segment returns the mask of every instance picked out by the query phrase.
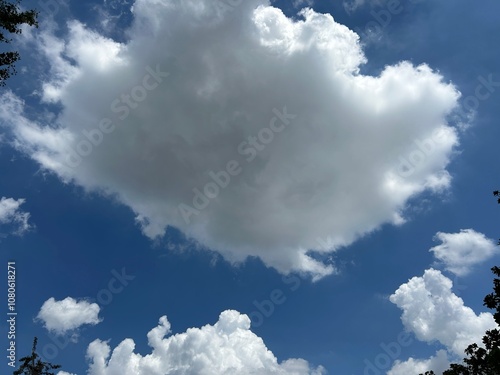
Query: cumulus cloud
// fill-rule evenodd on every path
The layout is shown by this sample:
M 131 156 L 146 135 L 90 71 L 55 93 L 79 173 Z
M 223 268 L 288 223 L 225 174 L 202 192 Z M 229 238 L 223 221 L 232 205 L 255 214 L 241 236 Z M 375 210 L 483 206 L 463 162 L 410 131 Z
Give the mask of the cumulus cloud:
M 38 314 L 36 319 L 42 322 L 47 330 L 51 331 L 58 335 L 63 335 L 68 332 L 75 330 L 86 324 L 95 325 L 101 322 L 98 316 L 100 309 L 97 303 L 90 303 L 84 300 L 78 300 L 68 297 L 60 301 L 56 301 L 53 297 L 44 302 Z
M 303 9 L 299 19 L 290 19 L 266 0 L 233 1 L 231 6 L 210 0 L 137 0 L 132 7 L 134 19 L 126 42 L 113 41 L 74 20 L 68 23 L 68 34 L 60 38 L 43 32 L 38 43 L 50 66 L 50 78 L 44 82 L 41 92 L 42 102 L 59 104 L 54 120 L 27 116 L 22 99 L 8 92 L 0 96 L 0 116 L 8 125 L 16 146 L 63 180 L 111 196 L 131 208 L 142 231 L 151 238 L 161 237 L 169 225 L 179 229 L 195 242 L 222 254 L 228 261 L 238 263 L 253 255 L 283 273 L 300 270 L 318 278 L 336 271 L 334 266 L 317 261 L 309 251 L 331 252 L 388 223 L 403 224 L 406 200 L 426 190 L 436 192 L 448 187 L 451 179 L 446 168 L 458 140 L 456 130 L 447 123 L 448 115 L 456 108 L 459 91 L 426 65 L 414 66 L 406 61 L 387 67 L 377 76 L 360 75 L 359 68 L 366 61 L 357 34 L 335 21 L 331 15 Z
M 264 375 L 268 374 L 299 375 L 305 374 L 318 375 L 325 373 L 321 366 L 315 369 L 310 367 L 307 361 L 300 359 L 290 359 L 279 363 L 274 355 L 265 345 L 262 339 L 250 331 L 250 319 L 245 315 L 233 310 L 227 310 L 220 314 L 218 322 L 213 325 L 206 325 L 201 328 L 190 328 L 185 332 L 166 337 L 172 331 L 166 316 L 160 318 L 159 325 L 151 330 L 147 335 L 149 345 L 152 349 L 152 353 L 143 356 L 134 352 L 135 344 L 132 339 L 125 339 L 112 351 L 107 343 L 100 340 L 93 341 L 88 347 L 87 354 L 90 361 L 88 375 L 112 375 L 116 374 L 127 375 L 196 375 L 227 375 L 238 374 L 245 375 L 255 374 Z
M 430 250 L 438 260 L 442 261 L 447 270 L 459 276 L 463 276 L 469 273 L 473 266 L 486 260 L 495 254 L 496 246 L 493 240 L 487 238 L 484 234 L 477 232 L 472 229 L 466 229 L 456 233 L 448 233 L 438 232 L 435 237 L 443 243 L 431 248 Z
M 444 371 L 449 368 L 449 362 L 446 350 L 439 350 L 436 355 L 426 360 L 422 360 L 411 358 L 405 361 L 396 360 L 392 368 L 387 373 L 387 375 L 413 375 L 422 374 L 426 372 L 431 370 L 438 374 Z
M 31 215 L 27 212 L 20 211 L 20 206 L 25 203 L 25 199 L 20 199 L 16 200 L 12 198 L 1 197 L 0 202 L 0 224 L 12 226 L 12 231 L 16 234 L 21 235 L 30 229 L 29 219 Z
M 495 328 L 496 324 L 491 313 L 485 312 L 476 315 L 470 307 L 465 306 L 463 300 L 452 292 L 452 281 L 446 277 L 439 271 L 431 268 L 425 271 L 423 277 L 414 277 L 398 288 L 394 294 L 390 296 L 390 301 L 398 306 L 403 312 L 401 319 L 406 329 L 413 332 L 419 340 L 427 342 L 438 341 L 458 356 L 462 356 L 466 347 L 473 342 L 480 343 L 486 330 Z
M 59 375 L 76 375 L 76 374 L 65 372 L 67 371 L 60 371 L 56 374 Z

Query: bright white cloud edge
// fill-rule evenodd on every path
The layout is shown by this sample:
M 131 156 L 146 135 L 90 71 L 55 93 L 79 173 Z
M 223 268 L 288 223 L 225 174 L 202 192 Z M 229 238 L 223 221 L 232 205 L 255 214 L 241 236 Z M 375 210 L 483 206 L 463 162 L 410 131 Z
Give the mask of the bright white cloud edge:
M 420 359 L 410 358 L 406 361 L 396 360 L 391 369 L 387 373 L 387 375 L 413 375 L 422 374 L 428 371 L 432 370 L 436 374 L 442 374 L 442 372 L 448 369 L 450 362 L 448 358 L 447 350 L 438 350 L 435 356 L 428 359 Z
M 396 361 L 387 375 L 395 375 L 404 374 L 408 369 L 416 373 L 432 370 L 436 372 L 447 369 L 450 361 L 459 361 L 463 358 L 464 352 L 468 345 L 475 343 L 482 346 L 482 338 L 487 330 L 498 327 L 494 320 L 493 315 L 489 312 L 482 312 L 477 314 L 469 307 L 465 305 L 463 300 L 452 292 L 452 281 L 437 270 L 431 268 L 424 271 L 423 277 L 413 277 L 408 282 L 401 285 L 390 297 L 390 301 L 400 308 L 403 312 L 401 318 L 406 330 L 413 332 L 418 340 L 429 343 L 438 342 L 443 345 L 448 353 L 442 350 L 438 351 L 435 356 L 428 359 L 417 359 L 411 358 L 406 361 Z
M 98 315 L 100 310 L 99 304 L 91 303 L 85 300 L 78 300 L 71 297 L 58 301 L 52 297 L 44 302 L 36 318 L 43 323 L 46 329 L 58 335 L 63 335 L 69 332 L 74 331 L 84 325 L 95 325 L 102 322 Z
M 497 247 L 494 242 L 483 234 L 471 229 L 463 229 L 456 233 L 450 233 L 438 232 L 434 238 L 442 243 L 430 249 L 438 260 L 442 262 L 447 270 L 459 276 L 464 276 L 470 273 L 473 266 L 483 262 L 493 256 L 497 251 Z
M 159 321 L 159 325 L 151 330 L 147 335 L 149 345 L 152 349 L 151 353 L 144 356 L 134 352 L 135 344 L 132 339 L 125 339 L 115 347 L 112 352 L 108 343 L 98 339 L 88 345 L 87 356 L 90 361 L 88 375 L 110 375 L 114 374 L 129 375 L 230 375 L 235 374 L 248 375 L 252 374 L 265 375 L 277 374 L 290 375 L 320 375 L 325 373 L 323 367 L 312 368 L 304 359 L 289 359 L 279 363 L 274 355 L 265 345 L 262 339 L 250 331 L 250 319 L 245 315 L 233 310 L 226 310 L 220 314 L 218 322 L 213 325 L 206 325 L 200 328 L 190 328 L 186 332 L 168 336 L 171 332 L 171 327 L 166 316 L 162 316 Z
M 144 233 L 152 239 L 163 235 L 167 226 L 174 226 L 201 245 L 220 252 L 228 261 L 238 263 L 253 255 L 284 274 L 293 271 L 309 273 L 316 279 L 336 271 L 334 266 L 314 260 L 307 251 L 331 252 L 388 223 L 403 224 L 406 200 L 426 190 L 438 193 L 449 186 L 451 178 L 445 168 L 458 141 L 456 130 L 447 124 L 447 116 L 456 108 L 459 92 L 425 64 L 417 67 L 408 62 L 386 67 L 378 77 L 359 75 L 359 66 L 366 61 L 355 33 L 334 21 L 333 17 L 307 9 L 301 12 L 301 20 L 292 20 L 263 0 L 249 0 L 227 10 L 210 1 L 169 1 L 137 0 L 133 6 L 134 20 L 127 43 L 122 44 L 98 34 L 77 21 L 69 21 L 69 33 L 62 40 L 45 31 L 34 38 L 50 66 L 50 77 L 43 85 L 41 101 L 59 103 L 64 110 L 56 117 L 27 118 L 22 100 L 8 91 L 0 97 L 0 118 L 10 125 L 16 147 L 31 156 L 44 168 L 57 174 L 61 179 L 110 196 L 131 207 Z M 230 161 L 237 161 L 241 171 L 201 210 L 194 203 L 195 192 L 214 182 L 214 173 L 227 169 Z M 259 136 L 259 147 L 251 145 L 251 136 Z M 197 214 L 179 209 L 190 205 Z M 138 101 L 129 102 L 132 94 Z M 129 95 L 127 106 L 123 94 Z

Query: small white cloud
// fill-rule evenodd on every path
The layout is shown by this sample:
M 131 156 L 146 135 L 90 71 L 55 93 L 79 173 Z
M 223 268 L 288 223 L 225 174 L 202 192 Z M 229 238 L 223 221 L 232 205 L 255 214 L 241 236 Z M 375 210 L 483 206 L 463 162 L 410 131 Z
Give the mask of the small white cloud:
M 414 375 L 426 372 L 432 370 L 437 374 L 441 373 L 445 370 L 449 368 L 450 360 L 449 362 L 446 350 L 439 350 L 436 355 L 426 360 L 424 359 L 418 359 L 410 358 L 406 361 L 396 360 L 392 368 L 387 373 L 387 375 Z
M 59 375 L 76 375 L 78 374 L 69 373 L 65 371 L 60 371 L 56 374 Z
M 124 339 L 112 352 L 108 344 L 100 340 L 93 341 L 88 347 L 87 356 L 90 361 L 88 375 L 110 375 L 114 374 L 127 375 L 160 374 L 183 375 L 232 375 L 236 374 L 275 375 L 320 375 L 325 373 L 323 367 L 313 368 L 304 359 L 290 359 L 279 363 L 274 355 L 265 345 L 262 339 L 250 331 L 250 319 L 245 315 L 233 310 L 228 310 L 221 313 L 218 322 L 213 325 L 206 325 L 200 328 L 190 328 L 185 332 L 166 337 L 171 332 L 170 325 L 165 315 L 159 319 L 159 325 L 147 334 L 149 346 L 153 349 L 151 353 L 144 356 L 134 352 L 135 344 L 132 339 Z
M 29 223 L 30 214 L 26 212 L 20 211 L 20 206 L 25 203 L 25 199 L 20 199 L 16 200 L 12 198 L 1 197 L 0 202 L 0 224 L 13 225 L 13 232 L 16 234 L 21 235 L 30 229 L 31 227 Z
M 496 246 L 493 240 L 487 238 L 484 234 L 476 232 L 472 229 L 465 229 L 457 233 L 448 233 L 438 232 L 435 237 L 443 243 L 430 249 L 438 260 L 442 261 L 445 266 L 446 270 L 450 271 L 458 276 L 463 276 L 469 273 L 473 266 L 486 260 L 495 254 Z
M 394 294 L 390 296 L 390 301 L 398 306 L 403 312 L 401 319 L 406 329 L 413 332 L 419 340 L 427 342 L 438 341 L 455 354 L 461 356 L 468 345 L 475 342 L 480 344 L 485 331 L 497 327 L 491 313 L 485 312 L 476 315 L 470 307 L 465 306 L 463 300 L 452 292 L 452 281 L 443 275 L 438 270 L 427 269 L 422 277 L 414 277 L 398 288 Z
M 53 332 L 58 335 L 63 335 L 69 331 L 73 331 L 86 324 L 95 325 L 101 322 L 98 316 L 100 309 L 97 303 L 90 303 L 84 300 L 79 301 L 70 297 L 63 299 L 65 300 L 57 301 L 52 297 L 43 303 L 36 319 L 42 321 L 46 329 Z

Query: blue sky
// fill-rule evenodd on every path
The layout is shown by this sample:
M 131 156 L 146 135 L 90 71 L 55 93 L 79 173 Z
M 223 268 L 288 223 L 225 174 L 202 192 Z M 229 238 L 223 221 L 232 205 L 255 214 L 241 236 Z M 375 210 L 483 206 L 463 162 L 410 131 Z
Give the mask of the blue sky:
M 6 276 L 8 260 L 16 263 L 16 358 L 28 354 L 34 336 L 39 337 L 39 350 L 46 359 L 62 365 L 60 375 L 163 374 L 331 374 L 335 375 L 416 374 L 431 369 L 442 372 L 450 361 L 459 360 L 466 344 L 477 340 L 495 323 L 481 301 L 492 287 L 490 268 L 499 262 L 497 221 L 499 213 L 492 191 L 498 188 L 496 159 L 500 56 L 496 43 L 499 5 L 491 0 L 472 5 L 465 1 L 274 1 L 135 1 L 81 2 L 23 1 L 23 7 L 40 9 L 40 26 L 15 40 L 22 54 L 17 73 L 0 92 L 0 255 Z M 8 349 L 7 326 L 2 322 L 2 347 Z M 2 373 L 13 372 L 4 357 Z

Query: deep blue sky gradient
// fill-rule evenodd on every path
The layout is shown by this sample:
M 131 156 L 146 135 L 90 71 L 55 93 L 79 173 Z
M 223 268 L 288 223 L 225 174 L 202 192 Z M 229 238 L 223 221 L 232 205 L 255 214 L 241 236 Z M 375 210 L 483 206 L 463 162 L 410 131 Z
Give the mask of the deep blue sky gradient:
M 238 267 L 231 266 L 214 253 L 190 249 L 168 250 L 168 244 L 178 247 L 185 243 L 183 236 L 172 228 L 161 242 L 153 243 L 141 234 L 129 209 L 109 199 L 63 183 L 7 144 L 0 144 L 0 196 L 27 199 L 22 209 L 30 213 L 36 228 L 22 237 L 10 235 L 0 239 L 0 266 L 6 268 L 7 259 L 15 259 L 18 272 L 18 356 L 28 354 L 33 336 L 39 336 L 40 349 L 52 341 L 41 324 L 33 321 L 44 301 L 53 296 L 57 300 L 70 296 L 96 302 L 99 291 L 107 287 L 112 271 L 124 269 L 136 278 L 101 311 L 102 323 L 81 329 L 79 341 L 59 350 L 53 361 L 62 365 L 65 371 L 84 375 L 87 368 L 85 353 L 88 344 L 96 338 L 108 340 L 113 348 L 126 337 L 134 338 L 139 353 L 148 354 L 146 333 L 156 325 L 160 316 L 167 315 L 174 333 L 216 322 L 221 311 L 230 308 L 249 314 L 257 310 L 255 304 L 269 299 L 272 290 L 279 289 L 287 299 L 283 304 L 274 306 L 274 313 L 253 330 L 279 359 L 299 357 L 327 368 L 330 374 L 362 375 L 365 359 L 373 360 L 381 351 L 380 344 L 394 341 L 403 329 L 400 319 L 401 311 L 387 299 L 399 286 L 413 276 L 421 276 L 433 261 L 429 248 L 435 245 L 432 238 L 438 231 L 453 232 L 471 227 L 493 239 L 500 237 L 498 222 L 500 212 L 492 195 L 493 190 L 499 188 L 498 159 L 500 92 L 500 86 L 487 101 L 480 101 L 473 127 L 461 134 L 459 151 L 448 169 L 454 178 L 451 189 L 441 196 L 424 195 L 412 200 L 408 208 L 410 221 L 400 227 L 386 226 L 333 255 L 342 273 L 313 283 L 296 275 L 293 284 L 284 283 L 282 275 L 253 259 Z M 480 77 L 491 75 L 500 83 L 500 56 L 498 38 L 500 34 L 500 4 L 493 0 L 476 2 L 457 1 L 423 1 L 408 5 L 384 27 L 379 41 L 367 43 L 365 52 L 369 62 L 363 69 L 364 74 L 378 74 L 384 66 L 403 60 L 428 64 L 458 86 L 465 98 L 473 94 Z M 479 267 L 470 276 L 455 279 L 455 292 L 477 313 L 485 310 L 481 299 L 492 289 L 490 267 L 500 262 L 497 256 Z M 380 11 L 386 8 L 366 6 L 349 16 L 338 1 L 323 1 L 312 7 L 318 11 L 331 13 L 335 19 L 353 29 L 361 29 L 374 18 L 370 11 Z M 28 93 L 38 82 L 28 79 L 44 71 L 32 57 L 25 57 L 17 67 L 29 69 L 8 82 L 16 94 Z M 68 11 L 61 9 L 55 18 L 63 30 L 65 17 L 74 17 L 91 25 L 96 23 L 90 2 L 71 2 Z M 403 350 L 399 359 L 404 360 L 411 356 L 424 358 L 434 354 L 438 346 L 415 341 Z M 278 1 L 274 4 L 290 15 L 295 12 L 287 1 Z M 124 38 L 123 29 L 113 31 L 114 37 Z M 10 373 L 4 359 L 0 365 L 3 373 Z M 7 341 L 3 332 L 0 347 L 5 349 Z M 125 17 L 119 24 L 124 27 L 131 21 Z M 38 7 L 38 3 L 27 1 L 26 7 Z

